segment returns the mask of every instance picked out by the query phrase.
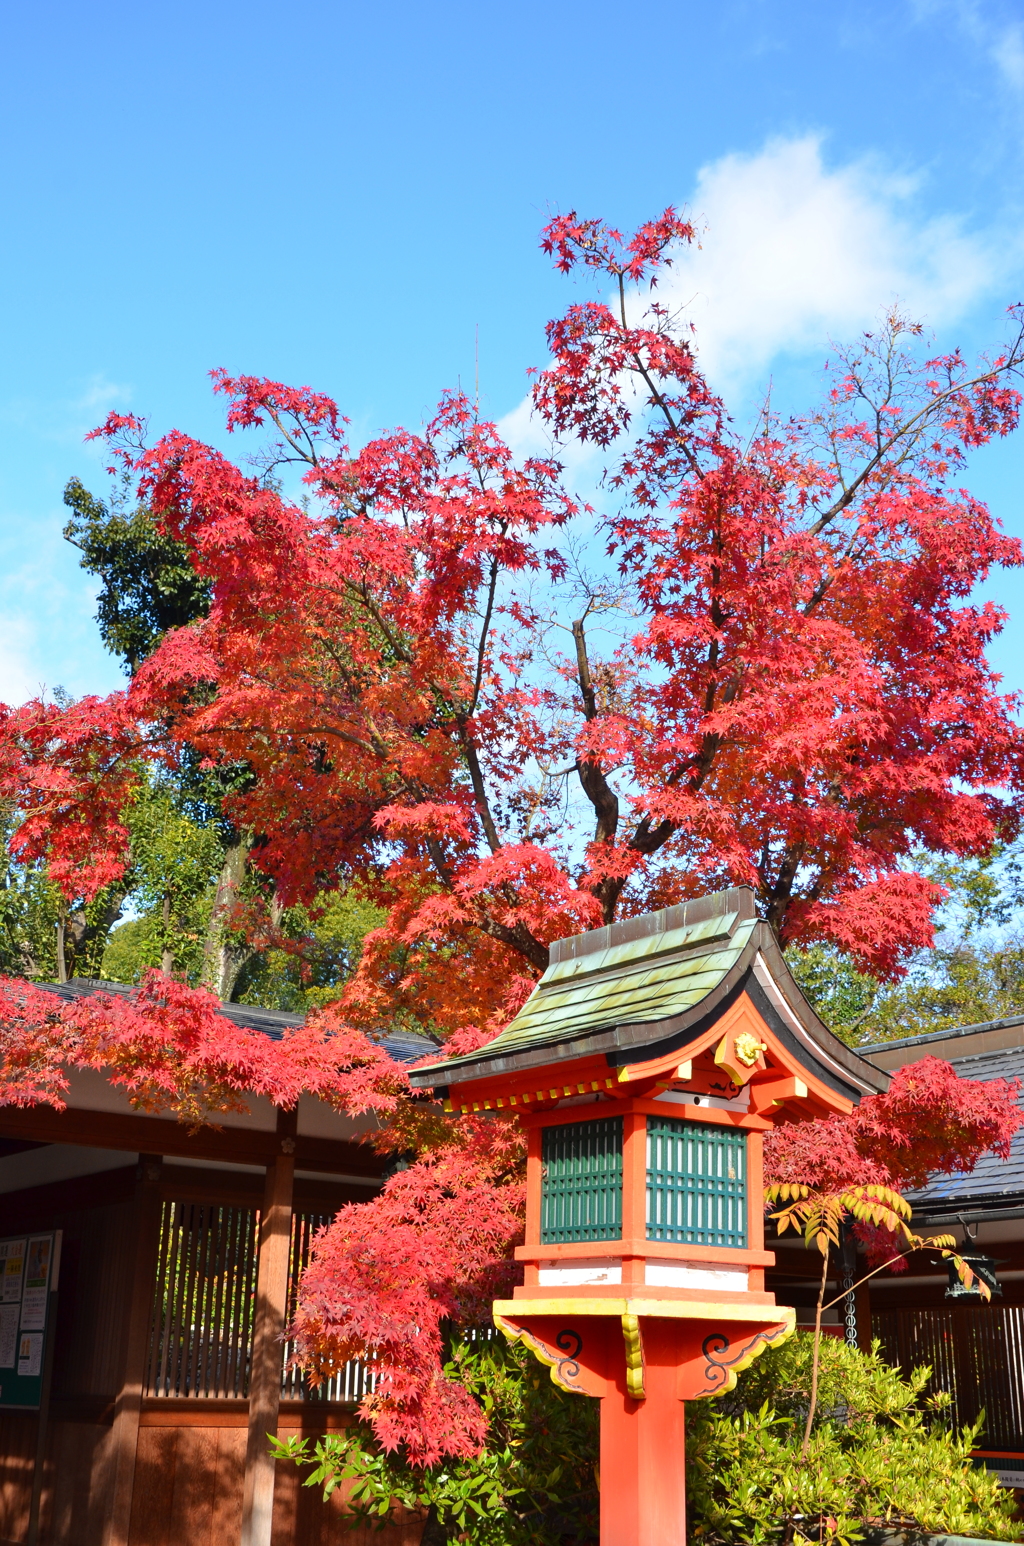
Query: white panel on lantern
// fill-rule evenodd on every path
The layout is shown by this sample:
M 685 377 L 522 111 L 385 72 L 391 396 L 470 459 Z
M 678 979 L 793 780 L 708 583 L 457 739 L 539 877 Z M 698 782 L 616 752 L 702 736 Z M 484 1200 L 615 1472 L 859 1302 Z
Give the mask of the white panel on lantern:
M 671 1259 L 652 1259 L 648 1258 L 645 1267 L 645 1285 L 651 1286 L 680 1287 L 744 1292 L 748 1290 L 748 1274 L 746 1270 L 733 1269 Z
M 539 1263 L 538 1277 L 540 1286 L 600 1284 L 620 1284 L 622 1280 L 621 1259 L 607 1258 L 576 1259 L 563 1265 L 552 1261 Z

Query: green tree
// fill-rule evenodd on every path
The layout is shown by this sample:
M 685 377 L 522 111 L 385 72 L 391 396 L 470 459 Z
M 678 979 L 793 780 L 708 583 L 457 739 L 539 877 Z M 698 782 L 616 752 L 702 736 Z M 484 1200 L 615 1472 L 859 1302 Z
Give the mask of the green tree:
M 850 958 L 832 946 L 820 945 L 787 951 L 788 964 L 808 997 L 831 1028 L 851 1045 L 896 1039 L 1024 1014 L 1024 885 L 1021 843 L 996 846 L 988 855 L 962 861 L 948 856 L 916 855 L 915 867 L 947 888 L 948 896 L 938 916 L 935 948 L 916 952 L 902 981 L 887 984 L 858 969 Z
M 223 816 L 223 800 L 249 776 L 243 765 L 209 769 L 185 751 L 173 790 L 167 777 L 132 813 L 134 888 L 127 906 L 135 915 L 97 938 L 88 960 L 110 980 L 135 981 L 148 966 L 175 970 L 226 998 L 296 1011 L 334 996 L 357 962 L 363 936 L 383 919 L 378 910 L 343 893 L 326 894 L 322 908 L 281 910 L 248 863 L 255 836 L 237 831 Z M 184 627 L 207 614 L 211 589 L 190 564 L 185 546 L 162 531 L 145 505 L 128 511 L 116 497 L 105 503 L 72 477 L 65 488 L 64 503 L 73 512 L 63 534 L 81 553 L 81 566 L 101 581 L 96 618 L 104 644 L 132 676 L 170 629 Z M 239 908 L 262 903 L 270 945 L 260 951 L 232 923 Z M 219 860 L 210 875 L 214 839 L 220 842 Z
M 169 630 L 186 626 L 207 615 L 211 587 L 192 567 L 185 546 L 164 532 L 144 505 L 129 511 L 116 495 L 108 504 L 88 491 L 76 477 L 65 487 L 64 502 L 72 512 L 63 536 L 80 550 L 82 567 L 101 580 L 96 620 L 105 646 L 120 659 L 127 673 L 133 676 Z M 219 834 L 222 849 L 215 890 L 206 911 L 199 979 L 225 1000 L 233 997 L 240 974 L 254 953 L 231 926 L 232 916 L 244 897 L 253 837 L 239 832 L 223 817 L 223 799 L 245 776 L 244 768 L 205 769 L 196 754 L 186 749 L 179 772 L 179 814 L 189 814 L 195 826 L 208 826 Z M 174 953 L 165 943 L 176 934 L 191 933 L 196 921 L 193 908 L 187 921 L 174 913 L 175 879 L 185 855 L 171 842 L 165 853 L 167 886 L 157 884 L 159 920 L 150 919 L 152 866 L 147 869 L 139 900 L 143 914 L 121 926 L 128 931 L 111 943 L 105 971 L 131 972 L 133 981 L 146 966 L 166 964 Z M 192 974 L 194 951 L 190 951 L 188 964 L 181 967 Z
M 275 942 L 253 956 L 240 975 L 237 991 L 238 1001 L 299 1013 L 334 999 L 358 966 L 366 934 L 385 923 L 385 913 L 356 891 L 344 890 L 324 894 L 318 906 L 289 908 L 280 915 Z
M 101 580 L 97 619 L 105 647 L 121 659 L 128 673 L 133 675 L 169 629 L 185 626 L 209 610 L 210 586 L 192 567 L 184 545 L 161 531 L 145 505 L 128 512 L 113 502 L 111 507 L 93 495 L 74 477 L 65 487 L 64 504 L 73 512 L 64 529 L 64 538 L 80 550 L 82 567 Z
M 9 841 L 18 821 L 9 807 L 0 812 L 0 974 L 26 977 L 31 979 L 64 981 L 73 976 L 99 976 L 104 949 L 111 929 L 121 915 L 129 881 L 109 886 L 88 902 L 80 899 L 68 901 L 50 880 L 44 864 L 19 862 L 10 854 Z
M 145 785 L 127 815 L 132 852 L 130 905 L 138 915 L 113 931 L 107 942 L 103 957 L 103 974 L 113 980 L 136 981 L 145 967 L 158 966 L 167 973 L 175 972 L 193 983 L 200 978 L 213 901 L 213 890 L 223 862 L 223 849 L 214 824 L 199 825 L 182 805 L 178 791 L 166 780 L 153 780 Z

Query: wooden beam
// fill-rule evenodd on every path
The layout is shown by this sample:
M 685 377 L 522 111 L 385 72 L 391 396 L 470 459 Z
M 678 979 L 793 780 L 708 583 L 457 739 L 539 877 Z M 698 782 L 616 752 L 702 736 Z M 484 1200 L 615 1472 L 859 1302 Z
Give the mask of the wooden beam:
M 44 1105 L 25 1108 L 4 1107 L 0 1116 L 0 1137 L 67 1144 L 189 1158 L 265 1166 L 274 1163 L 278 1152 L 278 1138 L 274 1132 L 254 1128 L 205 1126 L 195 1131 L 172 1119 L 70 1108 L 60 1110 Z M 293 1159 L 297 1169 L 380 1178 L 384 1164 L 367 1144 L 297 1135 Z
M 280 1400 L 282 1361 L 282 1335 L 286 1318 L 295 1159 L 297 1112 L 279 1111 L 276 1138 L 279 1150 L 267 1170 L 261 1223 L 257 1283 L 257 1298 L 250 1378 L 248 1436 L 243 1494 L 241 1546 L 271 1546 L 275 1472 L 275 1462 L 269 1451 L 268 1434 L 277 1434 Z
M 137 1180 L 137 1155 L 125 1154 L 125 1164 L 113 1170 L 94 1173 L 1 1194 L 6 1228 L 5 1233 L 43 1228 L 55 1217 L 78 1211 L 120 1202 L 131 1202 L 135 1195 Z
M 154 1296 L 155 1270 L 159 1239 L 160 1209 L 159 1183 L 161 1168 L 160 1156 L 139 1154 L 139 1174 L 134 1207 L 134 1247 L 125 1341 L 124 1368 L 120 1391 L 115 1402 L 111 1440 L 113 1483 L 104 1524 L 102 1546 L 128 1546 L 134 1488 L 138 1435 Z

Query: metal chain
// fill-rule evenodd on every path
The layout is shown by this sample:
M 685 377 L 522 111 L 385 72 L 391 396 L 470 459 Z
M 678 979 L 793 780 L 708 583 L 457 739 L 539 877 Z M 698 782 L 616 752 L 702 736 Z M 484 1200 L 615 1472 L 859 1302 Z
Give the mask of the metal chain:
M 853 1292 L 856 1270 L 856 1247 L 852 1236 L 847 1234 L 843 1242 L 842 1255 L 842 1271 L 840 1279 L 840 1287 L 845 1296 L 843 1300 L 844 1334 L 847 1345 L 856 1348 L 858 1344 L 858 1334 L 855 1296 Z

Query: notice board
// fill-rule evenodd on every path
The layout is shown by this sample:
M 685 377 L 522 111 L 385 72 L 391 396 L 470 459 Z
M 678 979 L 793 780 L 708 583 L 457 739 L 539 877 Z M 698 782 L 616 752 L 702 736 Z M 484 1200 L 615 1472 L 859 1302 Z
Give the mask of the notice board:
M 37 1409 L 41 1406 L 48 1340 L 54 1335 L 53 1310 L 60 1263 L 61 1231 L 55 1230 L 0 1239 L 0 1408 Z

